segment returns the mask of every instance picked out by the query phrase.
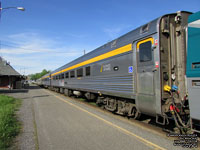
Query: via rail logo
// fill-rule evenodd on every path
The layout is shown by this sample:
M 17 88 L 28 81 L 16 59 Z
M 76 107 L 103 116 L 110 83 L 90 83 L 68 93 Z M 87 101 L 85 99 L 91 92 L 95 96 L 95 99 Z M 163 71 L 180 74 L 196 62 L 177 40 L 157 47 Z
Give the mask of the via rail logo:
M 129 66 L 128 69 L 128 71 L 129 73 L 133 73 L 133 66 Z

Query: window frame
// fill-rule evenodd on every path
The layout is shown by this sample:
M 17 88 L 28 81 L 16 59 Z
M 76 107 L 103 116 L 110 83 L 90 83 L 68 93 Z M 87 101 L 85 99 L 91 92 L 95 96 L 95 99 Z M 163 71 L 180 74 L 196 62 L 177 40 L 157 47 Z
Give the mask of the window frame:
M 61 79 L 64 79 L 64 73 L 61 74 Z
M 83 77 L 83 68 L 80 68 L 76 70 L 77 77 Z
M 147 62 L 151 62 L 153 58 L 152 55 L 153 54 L 152 51 L 152 45 L 151 41 L 147 41 L 145 42 L 140 44 L 139 47 L 139 62 L 142 63 Z M 147 45 L 144 45 L 145 44 Z
M 65 78 L 69 78 L 69 72 L 66 72 L 65 74 Z
M 75 70 L 71 70 L 73 71 L 70 71 L 70 78 L 75 78 Z M 73 77 L 72 75 L 73 72 Z
M 137 59 L 137 63 L 139 67 L 147 66 L 155 64 L 154 63 L 154 54 L 153 50 L 154 52 L 153 48 L 154 42 L 154 38 L 152 37 L 150 37 L 139 41 L 137 41 L 136 45 Z M 145 62 L 141 61 L 140 60 L 140 45 L 145 43 L 150 41 L 151 43 L 151 60 L 149 61 L 143 61 Z
M 91 76 L 91 66 L 87 66 L 86 68 L 85 66 L 85 76 Z M 89 70 L 87 70 L 88 68 Z M 89 73 L 87 72 L 89 71 Z

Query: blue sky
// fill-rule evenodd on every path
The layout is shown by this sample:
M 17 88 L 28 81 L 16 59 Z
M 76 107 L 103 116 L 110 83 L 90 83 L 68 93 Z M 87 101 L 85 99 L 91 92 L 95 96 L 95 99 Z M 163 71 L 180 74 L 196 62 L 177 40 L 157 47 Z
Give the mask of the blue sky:
M 15 9 L 3 10 L 1 15 L 0 30 L 0 56 L 9 61 L 14 68 L 19 72 L 23 74 L 28 74 L 42 71 L 42 69 L 53 70 L 83 55 L 84 48 L 88 52 L 122 35 L 156 18 L 165 14 L 172 13 L 182 10 L 193 12 L 200 11 L 200 0 L 137 0 L 139 1 L 133 0 L 1 0 L 3 8 L 11 6 L 23 6 L 26 10 L 23 12 Z

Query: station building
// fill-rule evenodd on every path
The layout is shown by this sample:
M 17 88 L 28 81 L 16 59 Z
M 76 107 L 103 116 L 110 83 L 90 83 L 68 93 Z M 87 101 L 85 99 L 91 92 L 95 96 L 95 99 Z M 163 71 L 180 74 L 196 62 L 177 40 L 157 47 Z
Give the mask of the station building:
M 22 88 L 22 81 L 24 80 L 24 76 L 23 76 L 16 71 L 10 64 L 11 63 L 9 63 L 1 57 L 0 58 L 0 89 L 18 89 Z

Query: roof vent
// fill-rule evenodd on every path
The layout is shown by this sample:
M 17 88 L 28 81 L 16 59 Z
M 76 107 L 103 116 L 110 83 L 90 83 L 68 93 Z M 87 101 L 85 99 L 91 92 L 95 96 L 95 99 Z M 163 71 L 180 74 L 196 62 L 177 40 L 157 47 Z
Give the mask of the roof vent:
M 140 32 L 141 34 L 144 33 L 148 32 L 149 28 L 149 24 L 145 24 L 147 25 L 142 26 Z

